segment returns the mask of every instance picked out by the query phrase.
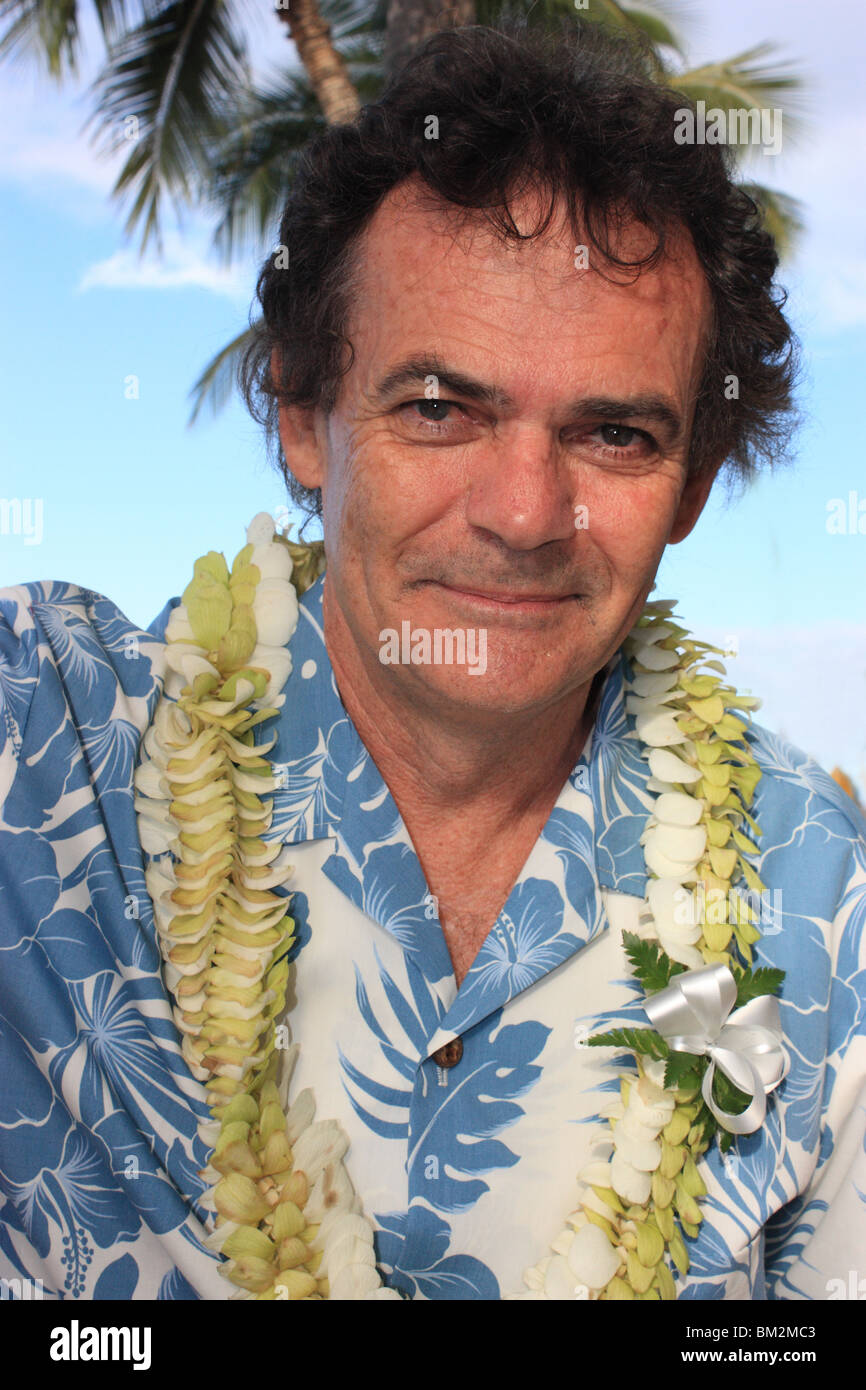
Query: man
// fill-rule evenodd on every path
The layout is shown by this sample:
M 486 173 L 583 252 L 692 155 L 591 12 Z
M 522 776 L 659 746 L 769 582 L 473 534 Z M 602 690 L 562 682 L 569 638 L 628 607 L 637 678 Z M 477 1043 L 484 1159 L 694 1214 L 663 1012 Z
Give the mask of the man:
M 303 595 L 272 757 L 281 776 L 270 834 L 292 846 L 297 965 L 289 1017 L 300 1050 L 291 1093 L 312 1087 L 319 1115 L 337 1118 L 350 1140 L 347 1162 L 387 1284 L 412 1298 L 495 1299 L 528 1293 L 522 1275 L 545 1260 L 579 1198 L 578 1175 L 595 1157 L 616 1076 L 608 1055 L 579 1045 L 603 1019 L 642 1023 L 621 935 L 639 928 L 648 875 L 640 839 L 655 798 L 625 699 L 622 644 L 640 616 L 665 547 L 690 533 L 723 464 L 746 471 L 781 438 L 791 395 L 790 337 L 772 283 L 776 257 L 715 148 L 674 142 L 675 99 L 646 84 L 629 53 L 586 32 L 558 49 L 479 28 L 437 36 L 356 124 L 326 131 L 307 153 L 280 230 L 290 269 L 268 260 L 259 282 L 265 327 L 245 370 L 248 399 L 278 431 L 291 494 L 322 515 L 327 569 Z M 184 1067 L 162 981 L 131 798 L 133 762 L 162 686 L 169 605 L 150 635 L 137 632 L 109 602 L 66 586 L 27 586 L 6 592 L 3 876 L 5 1105 L 0 1166 L 3 1268 L 68 1297 L 218 1297 L 224 1289 L 202 1241 L 203 1095 Z M 758 728 L 748 738 L 763 775 L 753 809 L 762 831 L 760 871 L 780 910 L 762 923 L 758 962 L 787 972 L 779 1000 L 790 1071 L 772 1095 L 765 1125 L 700 1164 L 708 1192 L 679 1297 L 826 1299 L 862 1250 L 863 923 L 866 918 L 866 827 L 852 803 L 804 756 Z M 528 1291 L 558 1298 L 588 1295 L 547 1278 L 542 1264 Z M 460 632 L 465 660 L 431 657 L 438 647 Z

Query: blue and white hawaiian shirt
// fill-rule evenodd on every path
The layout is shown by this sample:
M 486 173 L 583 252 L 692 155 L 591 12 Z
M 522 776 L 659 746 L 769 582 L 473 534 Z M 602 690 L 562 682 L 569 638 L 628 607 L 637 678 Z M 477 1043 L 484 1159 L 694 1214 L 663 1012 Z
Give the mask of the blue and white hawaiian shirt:
M 287 1021 L 301 1048 L 290 1091 L 313 1088 L 318 1117 L 339 1119 L 351 1142 L 346 1161 L 358 1197 L 376 1229 L 376 1252 L 385 1281 L 413 1299 L 498 1299 L 525 1291 L 522 1272 L 548 1254 L 578 1196 L 578 1172 L 594 1158 L 625 1058 L 582 1045 L 598 1026 L 647 1023 L 622 947 L 622 929 L 635 930 L 647 878 L 639 840 L 652 799 L 648 767 L 624 707 L 622 657 L 609 666 L 592 734 L 496 921 L 459 990 L 428 885 L 396 803 L 341 703 L 322 633 L 323 576 L 302 598 L 274 753 L 282 777 L 270 834 L 292 845 L 295 978 Z M 138 629 L 106 598 L 69 584 L 45 583 L 0 590 L 0 1277 L 41 1281 L 46 1298 L 225 1298 L 231 1287 L 217 1273 L 219 1259 L 202 1246 L 205 1092 L 186 1069 L 164 984 L 133 804 L 132 778 L 141 739 L 163 688 L 165 610 L 150 632 Z M 866 1264 L 866 823 L 853 803 L 811 759 L 757 726 L 749 735 L 763 772 L 754 810 L 763 832 L 757 868 L 769 891 L 757 960 L 786 970 L 780 1002 L 791 1072 L 773 1094 L 764 1128 L 701 1161 L 709 1196 L 679 1296 L 686 1299 L 823 1299 L 849 1296 Z M 432 1055 L 458 1035 L 462 1059 L 446 1069 Z

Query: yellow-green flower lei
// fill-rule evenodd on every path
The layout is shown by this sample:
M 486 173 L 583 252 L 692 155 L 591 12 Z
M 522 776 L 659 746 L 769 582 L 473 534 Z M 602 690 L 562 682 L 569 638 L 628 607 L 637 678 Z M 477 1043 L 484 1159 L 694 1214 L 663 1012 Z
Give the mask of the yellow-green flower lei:
M 649 790 L 660 793 L 641 839 L 649 876 L 638 933 L 623 933 L 625 951 L 649 1000 L 704 967 L 728 967 L 738 1008 L 779 990 L 782 971 L 751 968 L 757 914 L 739 891 L 742 882 L 756 894 L 766 890 L 748 857 L 759 851 L 742 827 L 761 833 L 749 810 L 761 773 L 744 735 L 748 725 L 733 711 L 754 709 L 760 702 L 724 684 L 723 650 L 693 639 L 671 619 L 672 601 L 650 602 L 625 645 L 635 676 L 626 682 L 626 711 L 636 717 L 636 737 L 649 747 Z M 697 1165 L 718 1132 L 723 1153 L 729 1147 L 737 1118 L 752 1100 L 720 1070 L 708 1078 L 710 1107 L 703 1092 L 709 1057 L 676 1050 L 654 1028 L 629 1028 L 596 1035 L 587 1044 L 631 1050 L 636 1058 L 638 1072 L 620 1075 L 621 1103 L 610 1118 L 609 1158 L 589 1164 L 581 1173 L 581 1200 L 546 1258 L 523 1274 L 528 1291 L 512 1298 L 667 1300 L 678 1297 L 672 1265 L 684 1276 L 690 1267 L 686 1239 L 696 1237 L 703 1217 L 698 1200 L 708 1192 Z M 768 1090 L 785 1074 L 780 1066 Z
M 277 736 L 255 745 L 254 728 L 276 714 L 285 697 L 278 693 L 292 668 L 285 646 L 297 622 L 297 596 L 322 572 L 322 546 L 302 547 L 274 534 L 273 519 L 261 513 L 229 572 L 223 555 L 211 552 L 195 562 L 194 575 L 166 629 L 169 678 L 146 737 L 135 780 L 141 845 L 155 857 L 145 870 L 185 1059 L 195 1078 L 204 1083 L 213 1121 L 198 1128 L 212 1152 L 202 1176 L 212 1185 L 201 1204 L 217 1214 L 207 1245 L 228 1257 L 220 1269 L 243 1297 L 270 1300 L 399 1298 L 397 1291 L 383 1287 L 375 1265 L 372 1228 L 363 1215 L 342 1162 L 348 1141 L 335 1122 L 314 1122 L 313 1093 L 304 1090 L 287 1110 L 278 1081 L 277 1021 L 285 1006 L 293 926 L 288 897 L 274 893 L 293 873 L 280 845 L 263 840 L 272 818 L 271 792 L 277 784 L 266 756 Z M 282 1089 L 287 1089 L 297 1047 L 287 1050 Z
M 285 1006 L 293 925 L 287 896 L 274 893 L 293 873 L 280 846 L 262 839 L 271 824 L 274 778 L 267 756 L 277 737 L 255 744 L 253 730 L 278 712 L 291 663 L 285 647 L 297 621 L 297 599 L 325 569 L 324 543 L 294 544 L 260 513 L 231 569 L 216 551 L 201 558 L 166 631 L 169 678 L 145 739 L 135 779 L 141 842 L 152 858 L 146 874 L 185 1061 L 206 1090 L 213 1120 L 198 1129 L 211 1151 L 203 1176 L 211 1185 L 201 1205 L 217 1214 L 206 1244 L 228 1258 L 220 1267 L 241 1297 L 259 1299 L 400 1299 L 376 1273 L 372 1233 L 341 1161 L 349 1142 L 335 1121 L 314 1122 L 315 1105 L 309 1089 L 285 1105 L 297 1044 L 286 1050 L 280 1078 L 276 1022 Z M 687 969 L 710 963 L 729 966 L 738 984 L 738 1003 L 778 989 L 782 972 L 747 970 L 758 934 L 751 908 L 735 903 L 728 890 L 741 876 L 755 892 L 765 889 L 746 856 L 757 849 L 740 827 L 761 833 L 748 811 L 760 773 L 744 736 L 746 724 L 730 711 L 758 705 L 722 683 L 721 650 L 693 640 L 671 620 L 672 602 L 649 603 L 625 646 L 636 673 L 626 700 L 640 739 L 650 746 L 650 789 L 661 793 L 642 839 L 650 878 L 640 935 L 624 935 L 626 950 L 647 993 L 658 992 Z M 632 1029 L 596 1036 L 589 1043 L 635 1050 L 639 1077 L 621 1076 L 622 1114 L 611 1119 L 614 1160 L 585 1169 L 582 1200 L 547 1258 L 524 1275 L 528 1298 L 675 1299 L 670 1259 L 683 1275 L 689 1267 L 685 1238 L 697 1235 L 705 1186 L 696 1166 L 720 1125 L 700 1094 L 707 1059 L 674 1052 L 654 1029 Z M 744 1108 L 749 1099 L 717 1073 L 712 1097 L 730 1113 Z M 636 1169 L 615 1147 L 626 1150 L 629 1125 L 648 1144 Z M 691 902 L 691 916 L 673 908 L 671 884 Z M 670 861 L 671 831 L 676 849 L 688 856 Z

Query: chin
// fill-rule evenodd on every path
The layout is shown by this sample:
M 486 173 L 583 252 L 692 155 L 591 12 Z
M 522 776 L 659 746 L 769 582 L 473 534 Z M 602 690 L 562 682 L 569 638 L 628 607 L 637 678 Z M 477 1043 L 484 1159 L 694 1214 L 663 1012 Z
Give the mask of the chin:
M 558 678 L 551 679 L 552 673 L 537 671 L 534 680 L 521 675 L 520 666 L 509 660 L 498 667 L 488 663 L 487 670 L 471 674 L 471 666 L 460 669 L 430 667 L 416 670 L 416 679 L 421 681 L 434 702 L 446 702 L 466 712 L 515 715 L 545 707 L 579 687 L 585 677 L 570 677 L 567 672 L 558 673 Z

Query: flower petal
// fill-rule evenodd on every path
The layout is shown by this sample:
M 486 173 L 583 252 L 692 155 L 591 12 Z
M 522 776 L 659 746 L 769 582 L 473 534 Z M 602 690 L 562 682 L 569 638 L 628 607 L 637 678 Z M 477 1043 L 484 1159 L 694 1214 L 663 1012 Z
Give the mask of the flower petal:
M 544 1291 L 547 1298 L 554 1300 L 571 1300 L 575 1298 L 575 1289 L 576 1281 L 567 1261 L 562 1255 L 555 1255 L 551 1259 L 545 1272 Z
M 690 784 L 700 780 L 702 776 L 701 770 L 686 762 L 675 754 L 665 749 L 651 749 L 649 756 L 649 766 L 654 777 L 664 782 L 671 783 Z
M 638 714 L 636 718 L 636 730 L 640 739 L 650 747 L 661 747 L 682 744 L 684 736 L 677 723 L 675 714 L 657 706 L 652 712 Z
M 618 1125 L 615 1132 L 614 1139 L 616 1150 L 612 1166 L 615 1164 L 617 1157 L 641 1172 L 653 1172 L 658 1168 L 662 1155 L 661 1146 L 655 1139 L 637 1138 L 622 1131 L 622 1126 Z
M 262 580 L 256 587 L 253 611 L 257 632 L 258 642 L 270 646 L 282 647 L 287 643 L 296 629 L 298 618 L 298 603 L 296 591 L 290 581 L 273 578 Z
M 629 1203 L 644 1204 L 650 1196 L 652 1184 L 651 1172 L 637 1170 L 618 1153 L 614 1153 L 611 1163 L 611 1179 L 614 1189 L 621 1198 Z
M 651 845 L 668 859 L 683 864 L 694 865 L 701 859 L 706 848 L 707 834 L 704 825 L 684 826 L 672 825 L 662 822 L 650 828 L 646 835 L 645 846 Z
M 603 1288 L 617 1272 L 622 1259 L 602 1229 L 590 1223 L 577 1232 L 567 1257 L 569 1269 L 576 1280 L 595 1290 Z
M 680 654 L 676 651 L 672 651 L 652 645 L 648 645 L 641 648 L 635 655 L 635 661 L 651 671 L 662 671 L 678 666 L 680 661 Z
M 653 815 L 657 821 L 673 825 L 688 826 L 696 825 L 702 817 L 703 809 L 700 799 L 686 793 L 676 792 L 666 792 L 657 798 L 653 811 Z

